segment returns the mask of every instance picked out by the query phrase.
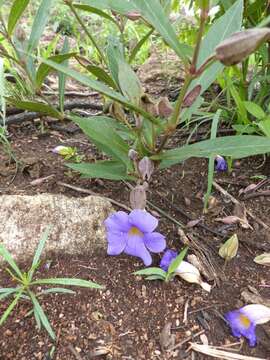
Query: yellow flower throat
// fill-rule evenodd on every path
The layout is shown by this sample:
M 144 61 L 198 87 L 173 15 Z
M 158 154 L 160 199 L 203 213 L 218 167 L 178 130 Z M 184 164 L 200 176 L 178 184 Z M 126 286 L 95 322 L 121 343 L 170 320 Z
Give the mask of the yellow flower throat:
M 142 237 L 143 235 L 143 234 L 138 228 L 133 226 L 133 228 L 132 226 L 128 232 L 128 235 L 133 236 L 138 236 Z

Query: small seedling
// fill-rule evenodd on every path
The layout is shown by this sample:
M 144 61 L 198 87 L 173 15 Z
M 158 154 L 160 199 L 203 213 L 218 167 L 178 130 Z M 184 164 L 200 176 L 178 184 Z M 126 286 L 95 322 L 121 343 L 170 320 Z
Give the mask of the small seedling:
M 171 263 L 168 268 L 167 272 L 162 269 L 158 267 L 151 267 L 134 272 L 134 275 L 139 275 L 146 276 L 145 280 L 161 280 L 167 282 L 169 281 L 175 276 L 176 270 L 179 266 L 184 258 L 187 252 L 188 248 L 186 246 L 179 254 Z
M 40 279 L 34 280 L 33 278 L 35 271 L 40 267 L 40 257 L 47 239 L 48 239 L 51 228 L 48 226 L 42 235 L 34 256 L 31 267 L 27 272 L 22 272 L 19 268 L 9 252 L 4 246 L 3 244 L 0 244 L 0 254 L 9 265 L 9 268 L 6 269 L 13 281 L 17 282 L 17 287 L 5 288 L 0 288 L 0 301 L 12 295 L 14 298 L 0 318 L 0 326 L 4 323 L 15 307 L 20 300 L 27 300 L 31 302 L 33 307 L 30 313 L 33 313 L 39 330 L 43 326 L 54 341 L 56 336 L 44 311 L 38 300 L 39 297 L 47 294 L 54 293 L 75 294 L 75 292 L 69 289 L 61 287 L 48 288 L 38 292 L 33 291 L 35 287 L 45 285 L 53 285 L 76 286 L 90 288 L 103 289 L 103 286 L 102 286 L 90 281 L 80 279 L 68 278 L 58 278 Z

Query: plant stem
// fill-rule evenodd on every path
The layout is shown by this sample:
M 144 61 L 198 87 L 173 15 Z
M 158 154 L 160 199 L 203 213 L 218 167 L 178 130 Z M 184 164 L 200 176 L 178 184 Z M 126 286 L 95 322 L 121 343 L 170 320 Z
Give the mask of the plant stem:
M 81 26 L 82 27 L 92 43 L 98 52 L 100 57 L 103 62 L 107 65 L 107 61 L 101 49 L 94 38 L 93 37 L 83 22 L 81 18 L 78 14 L 74 6 L 71 2 L 67 1 L 66 2 L 66 3 L 69 7 L 71 11 L 74 15 Z

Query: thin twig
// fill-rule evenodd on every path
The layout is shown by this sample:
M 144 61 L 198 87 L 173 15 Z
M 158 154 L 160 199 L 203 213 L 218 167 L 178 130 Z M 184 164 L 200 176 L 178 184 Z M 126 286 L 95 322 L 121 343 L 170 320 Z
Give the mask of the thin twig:
M 88 194 L 90 195 L 97 196 L 101 197 L 107 200 L 112 204 L 124 209 L 128 211 L 131 211 L 131 209 L 125 205 L 115 200 L 97 193 L 90 190 L 79 187 L 72 185 L 59 181 L 58 180 L 57 184 L 64 187 L 69 188 L 75 191 Z
M 201 330 L 201 331 L 195 334 L 188 337 L 179 343 L 177 344 L 173 347 L 168 350 L 172 351 L 183 346 L 186 343 L 193 339 L 194 339 L 199 336 L 203 334 L 204 332 L 205 334 L 205 330 Z
M 227 192 L 227 191 L 214 181 L 213 180 L 213 185 L 215 188 L 217 190 L 222 194 L 228 198 L 235 204 L 243 205 L 237 199 Z M 255 216 L 251 211 L 246 209 L 246 213 L 255 221 L 259 224 L 265 228 L 263 229 L 269 229 L 269 226 L 266 224 L 260 219 Z
M 263 196 L 270 196 L 270 190 L 268 190 L 264 191 L 256 192 L 248 194 L 243 197 L 243 200 L 245 200 L 258 197 Z

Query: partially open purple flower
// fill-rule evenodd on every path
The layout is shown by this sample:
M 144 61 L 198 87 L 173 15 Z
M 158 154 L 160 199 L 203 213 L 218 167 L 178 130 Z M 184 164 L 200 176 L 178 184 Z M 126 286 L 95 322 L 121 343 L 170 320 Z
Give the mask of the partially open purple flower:
M 215 159 L 215 170 L 220 172 L 227 171 L 228 168 L 226 160 L 221 156 L 219 155 L 217 155 Z
M 107 232 L 108 247 L 107 251 L 108 255 L 118 255 L 123 252 L 127 254 L 141 258 L 146 266 L 152 265 L 152 258 L 149 252 L 158 253 L 164 250 L 166 245 L 165 237 L 161 234 L 154 231 L 158 224 L 158 220 L 149 213 L 143 210 L 135 209 L 128 214 L 122 211 L 118 211 L 110 216 L 105 220 L 105 224 Z
M 270 320 L 270 308 L 263 305 L 257 304 L 251 304 L 243 307 L 237 310 L 231 311 L 225 314 L 225 318 L 228 322 L 231 328 L 233 336 L 240 338 L 242 336 L 247 338 L 251 347 L 254 347 L 256 344 L 256 325 L 264 323 Z
M 159 265 L 161 269 L 162 269 L 167 272 L 167 271 L 169 267 L 171 262 L 176 258 L 177 254 L 177 252 L 173 250 L 169 249 L 167 249 L 164 254 L 161 260 Z

